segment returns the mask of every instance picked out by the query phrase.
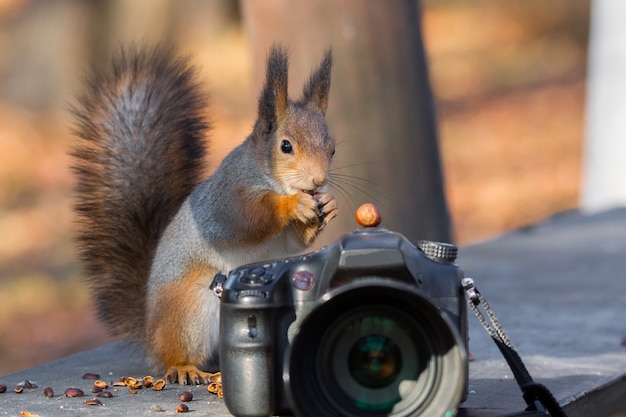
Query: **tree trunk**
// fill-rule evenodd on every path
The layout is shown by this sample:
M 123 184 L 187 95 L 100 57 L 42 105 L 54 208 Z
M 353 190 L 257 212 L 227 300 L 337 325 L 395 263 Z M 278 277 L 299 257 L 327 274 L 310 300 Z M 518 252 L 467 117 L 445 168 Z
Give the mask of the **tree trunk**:
M 449 217 L 444 195 L 434 106 L 421 35 L 420 14 L 415 0 L 404 0 L 365 2 L 358 0 L 329 0 L 307 1 L 279 0 L 243 0 L 242 13 L 254 56 L 257 91 L 262 84 L 265 58 L 271 44 L 276 41 L 285 44 L 290 52 L 290 96 L 297 97 L 312 68 L 319 62 L 325 48 L 332 46 L 335 60 L 327 120 L 331 131 L 338 143 L 335 164 L 339 178 L 332 189 L 338 198 L 342 212 L 335 224 L 329 225 L 323 244 L 355 228 L 354 211 L 359 204 L 370 200 L 379 206 L 385 227 L 400 232 L 413 241 L 422 239 L 450 241 Z

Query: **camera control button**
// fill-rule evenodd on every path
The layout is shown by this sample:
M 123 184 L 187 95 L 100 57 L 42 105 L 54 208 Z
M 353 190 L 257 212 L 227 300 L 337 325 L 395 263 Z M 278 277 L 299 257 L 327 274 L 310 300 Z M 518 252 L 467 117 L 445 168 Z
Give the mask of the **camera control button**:
M 250 285 L 265 285 L 273 280 L 273 274 L 261 266 L 257 266 L 245 271 L 243 275 L 239 279 L 242 283 Z
M 251 290 L 245 290 L 241 291 L 238 291 L 236 295 L 237 299 L 251 297 L 249 298 L 253 298 L 266 299 L 268 295 L 267 292 L 263 291 Z
M 265 273 L 266 269 L 265 268 L 261 266 L 256 266 L 258 267 L 254 267 L 248 271 L 248 275 L 255 277 L 261 276 Z

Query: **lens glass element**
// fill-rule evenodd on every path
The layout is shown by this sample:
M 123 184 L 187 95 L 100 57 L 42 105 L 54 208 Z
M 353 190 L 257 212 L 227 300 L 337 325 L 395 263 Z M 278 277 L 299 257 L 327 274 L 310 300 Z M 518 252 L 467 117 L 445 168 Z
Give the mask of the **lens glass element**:
M 348 362 L 349 371 L 353 378 L 360 384 L 369 388 L 381 388 L 387 386 L 395 380 L 402 366 L 402 356 L 398 347 L 394 341 L 381 334 L 373 334 L 363 337 L 355 343 L 349 353 Z
M 320 342 L 321 352 L 320 363 L 326 363 L 330 365 L 324 369 L 322 379 L 328 382 L 328 387 L 337 393 L 339 399 L 343 397 L 349 406 L 361 410 L 391 410 L 407 396 L 413 396 L 425 385 L 430 385 L 423 379 L 429 379 L 429 372 L 424 372 L 423 365 L 431 351 L 426 338 L 420 337 L 422 332 L 406 314 L 388 306 L 378 306 L 374 308 L 358 309 L 337 319 L 330 327 Z

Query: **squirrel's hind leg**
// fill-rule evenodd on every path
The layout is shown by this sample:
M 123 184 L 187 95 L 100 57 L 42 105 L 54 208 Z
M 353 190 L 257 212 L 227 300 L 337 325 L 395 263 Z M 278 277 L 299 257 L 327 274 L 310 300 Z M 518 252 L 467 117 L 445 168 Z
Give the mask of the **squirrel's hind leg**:
M 207 265 L 201 264 L 189 269 L 184 275 L 158 288 L 156 298 L 148 307 L 147 334 L 147 343 L 148 351 L 154 363 L 166 370 L 166 379 L 171 383 L 177 382 L 182 385 L 208 383 L 211 374 L 199 368 L 214 358 L 218 351 L 219 327 L 219 300 L 208 287 L 217 271 Z

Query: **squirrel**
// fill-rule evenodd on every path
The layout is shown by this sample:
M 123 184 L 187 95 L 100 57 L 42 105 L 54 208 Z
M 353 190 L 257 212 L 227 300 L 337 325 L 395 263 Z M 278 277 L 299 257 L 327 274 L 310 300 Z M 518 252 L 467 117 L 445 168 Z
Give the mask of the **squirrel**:
M 303 88 L 302 98 L 293 102 L 288 96 L 288 53 L 282 45 L 273 45 L 268 55 L 266 78 L 258 102 L 258 116 L 249 136 L 226 156 L 212 176 L 205 180 L 203 162 L 207 146 L 205 137 L 211 126 L 205 119 L 207 100 L 189 58 L 179 56 L 171 46 L 121 48 L 108 68 L 96 70 L 72 110 L 75 120 L 74 132 L 78 139 L 71 151 L 76 181 L 77 242 L 100 319 L 114 332 L 141 346 L 155 369 L 161 369 L 169 383 L 190 384 L 208 383 L 210 374 L 206 369 L 217 362 L 219 331 L 219 299 L 208 289 L 215 274 L 248 263 L 294 255 L 309 247 L 324 227 L 339 213 L 336 199 L 326 190 L 336 144 L 325 122 L 331 78 L 332 52 L 329 48 Z

